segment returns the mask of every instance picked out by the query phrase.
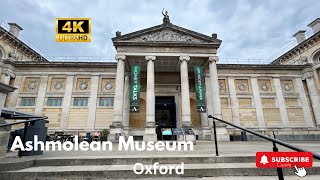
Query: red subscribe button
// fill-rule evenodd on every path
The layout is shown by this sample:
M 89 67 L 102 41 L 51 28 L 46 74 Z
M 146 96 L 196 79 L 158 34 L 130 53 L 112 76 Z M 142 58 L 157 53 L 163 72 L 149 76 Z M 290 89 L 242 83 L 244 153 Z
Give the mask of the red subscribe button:
M 259 168 L 292 168 L 296 165 L 298 167 L 303 167 L 307 168 L 308 167 L 312 167 L 312 153 L 310 152 L 257 152 L 256 155 L 256 166 Z

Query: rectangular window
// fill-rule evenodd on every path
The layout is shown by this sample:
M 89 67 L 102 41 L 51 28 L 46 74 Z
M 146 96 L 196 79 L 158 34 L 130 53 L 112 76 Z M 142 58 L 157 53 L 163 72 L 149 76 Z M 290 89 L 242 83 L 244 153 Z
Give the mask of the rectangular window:
M 35 106 L 35 98 L 21 98 L 20 106 Z
M 114 102 L 114 98 L 100 98 L 99 102 L 99 106 L 112 107 L 113 107 Z
M 74 98 L 74 101 L 73 106 L 87 106 L 88 104 L 88 98 Z
M 62 98 L 48 98 L 47 102 L 47 106 L 61 106 L 62 104 Z

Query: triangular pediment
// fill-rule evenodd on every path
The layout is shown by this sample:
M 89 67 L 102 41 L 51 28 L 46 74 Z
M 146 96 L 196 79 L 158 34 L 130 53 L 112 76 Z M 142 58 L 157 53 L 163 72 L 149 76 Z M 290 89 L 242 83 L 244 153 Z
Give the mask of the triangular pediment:
M 222 40 L 217 39 L 216 36 L 211 37 L 206 35 L 189 30 L 175 25 L 169 24 L 171 25 L 162 25 L 156 26 L 138 31 L 123 35 L 117 34 L 117 37 L 111 38 L 116 46 L 119 44 L 125 43 L 129 45 L 131 43 L 140 43 L 138 44 L 145 43 L 168 43 L 175 44 L 173 43 L 182 44 L 209 44 L 213 45 L 214 44 L 219 46 Z

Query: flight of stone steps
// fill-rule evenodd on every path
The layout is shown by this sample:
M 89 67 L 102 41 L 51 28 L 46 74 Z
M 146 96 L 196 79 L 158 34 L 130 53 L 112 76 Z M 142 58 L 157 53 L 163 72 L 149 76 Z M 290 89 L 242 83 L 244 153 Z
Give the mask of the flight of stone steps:
M 182 156 L 184 155 L 165 157 L 162 155 L 145 156 L 141 155 L 139 156 L 131 156 L 97 157 L 93 156 L 89 157 L 82 157 L 62 158 L 58 159 L 53 157 L 45 158 L 36 158 L 32 159 L 23 157 L 9 162 L 0 162 L 0 179 L 8 180 L 35 179 L 45 179 L 49 180 L 54 179 L 140 179 L 144 178 L 151 179 L 177 179 L 181 178 L 186 179 L 218 179 L 230 179 L 227 177 L 239 179 L 243 178 L 250 180 L 249 176 L 268 176 L 261 179 L 277 179 L 276 169 L 257 169 L 255 163 L 255 156 L 218 156 L 218 157 L 206 155 Z M 133 165 L 138 162 L 147 165 L 153 165 L 154 162 L 158 162 L 162 165 L 177 165 L 184 161 L 184 175 L 171 174 L 163 175 L 159 173 L 155 174 L 144 174 L 138 175 L 133 172 Z M 308 177 L 305 179 L 313 178 L 320 179 L 320 162 L 314 162 L 313 167 L 307 169 Z M 284 174 L 292 179 L 298 178 L 294 173 L 294 169 L 284 169 Z

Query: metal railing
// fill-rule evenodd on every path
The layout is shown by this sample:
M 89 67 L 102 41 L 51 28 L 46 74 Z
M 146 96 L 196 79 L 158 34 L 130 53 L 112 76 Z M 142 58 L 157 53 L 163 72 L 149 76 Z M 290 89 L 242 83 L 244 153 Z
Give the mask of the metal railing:
M 49 56 L 49 61 L 52 62 L 116 62 L 115 58 L 113 57 L 94 56 L 93 56 Z
M 32 116 L 26 116 L 16 115 L 12 115 L 11 114 L 10 119 L 27 119 L 27 120 L 16 122 L 6 124 L 2 124 L 1 123 L 0 128 L 5 127 L 11 126 L 19 124 L 24 124 L 22 139 L 22 142 L 25 142 L 27 133 L 28 125 L 34 124 L 37 121 L 45 121 L 45 123 L 46 123 L 50 122 L 47 120 L 45 120 L 49 118 L 45 116 L 44 117 Z M 20 157 L 22 156 L 21 149 L 19 149 L 18 154 L 19 158 Z
M 292 150 L 294 150 L 300 152 L 310 152 L 306 150 L 295 146 L 280 140 L 276 139 L 274 134 L 273 133 L 274 138 L 264 135 L 248 129 L 238 126 L 223 120 L 212 116 L 213 115 L 210 115 L 207 117 L 213 119 L 214 136 L 215 140 L 215 144 L 216 156 L 219 156 L 217 140 L 216 133 L 216 125 L 215 120 L 231 126 L 236 128 L 254 135 L 266 140 L 271 141 L 273 144 L 273 150 L 274 152 L 278 152 L 278 149 L 276 145 L 277 144 L 281 145 Z M 283 180 L 284 179 L 283 175 L 282 168 L 277 168 L 277 171 L 279 180 Z M 313 158 L 320 160 L 320 155 L 312 152 Z
M 49 60 L 49 56 L 41 50 L 35 45 L 33 44 L 20 34 L 18 35 L 18 39 L 24 43 L 29 47 L 35 51 L 43 57 L 48 60 Z M 9 32 L 10 26 L 4 21 L 0 19 L 0 26 L 7 31 L 8 34 Z
M 272 62 L 272 59 L 255 58 L 246 58 L 248 59 L 244 58 L 219 58 L 218 64 L 268 64 Z

